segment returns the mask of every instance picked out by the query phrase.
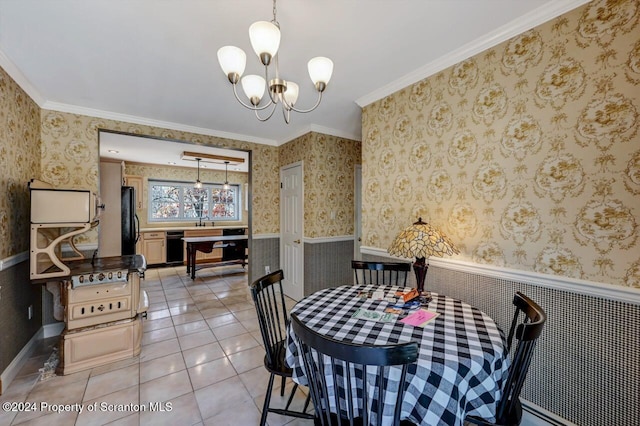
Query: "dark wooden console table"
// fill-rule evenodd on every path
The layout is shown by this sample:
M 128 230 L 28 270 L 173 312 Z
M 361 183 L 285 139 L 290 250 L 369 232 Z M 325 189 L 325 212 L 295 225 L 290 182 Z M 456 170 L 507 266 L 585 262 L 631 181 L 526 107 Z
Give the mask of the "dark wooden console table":
M 194 280 L 196 269 L 201 269 L 205 267 L 221 266 L 231 264 L 240 264 L 244 267 L 247 263 L 246 258 L 246 252 L 248 237 L 247 235 L 228 235 L 224 236 L 187 237 L 181 239 L 186 243 L 187 259 L 186 271 Z M 206 253 L 211 253 L 213 249 L 224 248 L 227 247 L 233 247 L 237 248 L 231 252 L 235 254 L 229 258 L 223 257 L 222 261 L 211 263 L 196 267 L 196 252 L 199 251 Z

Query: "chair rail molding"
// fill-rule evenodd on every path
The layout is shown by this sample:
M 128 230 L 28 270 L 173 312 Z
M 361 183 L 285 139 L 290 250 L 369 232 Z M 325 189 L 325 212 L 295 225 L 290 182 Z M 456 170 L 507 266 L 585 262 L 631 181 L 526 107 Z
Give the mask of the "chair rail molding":
M 520 282 L 547 288 L 566 291 L 623 302 L 640 305 L 640 289 L 611 284 L 607 284 L 574 278 L 553 275 L 483 264 L 448 258 L 432 258 L 428 259 L 430 265 L 452 270 L 487 276 L 494 278 Z M 404 259 L 392 256 L 384 249 L 374 247 L 362 246 L 361 253 L 371 255 L 407 261 Z
M 280 234 L 278 233 L 271 233 L 269 234 L 253 234 L 251 235 L 254 240 L 261 239 L 270 239 L 275 238 L 279 239 L 280 238 Z
M 5 270 L 22 262 L 29 260 L 29 252 L 25 251 L 19 253 L 0 260 L 0 271 Z
M 344 235 L 342 236 L 320 237 L 304 237 L 303 239 L 304 243 L 314 244 L 319 243 L 329 243 L 334 242 L 351 241 L 355 241 L 355 237 L 352 235 Z

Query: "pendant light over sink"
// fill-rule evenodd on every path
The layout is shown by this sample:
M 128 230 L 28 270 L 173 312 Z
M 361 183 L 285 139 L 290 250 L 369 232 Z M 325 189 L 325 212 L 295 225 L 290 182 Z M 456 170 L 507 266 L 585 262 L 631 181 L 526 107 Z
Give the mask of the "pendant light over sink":
M 200 164 L 201 158 L 196 158 L 197 164 L 197 179 L 194 185 L 194 188 L 197 189 L 202 189 L 203 186 L 201 181 L 200 180 Z
M 224 190 L 228 190 L 230 186 L 229 187 L 228 176 L 228 167 L 229 161 L 225 161 L 225 181 L 223 187 Z

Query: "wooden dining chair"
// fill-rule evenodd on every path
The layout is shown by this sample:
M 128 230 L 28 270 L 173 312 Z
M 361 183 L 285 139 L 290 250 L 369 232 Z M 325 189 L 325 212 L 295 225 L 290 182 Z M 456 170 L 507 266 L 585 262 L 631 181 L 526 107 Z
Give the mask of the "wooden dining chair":
M 407 276 L 411 267 L 411 263 L 395 262 L 382 262 L 360 261 L 352 260 L 352 268 L 354 271 L 356 284 L 392 285 L 401 286 L 406 286 Z
M 354 425 L 367 425 L 371 424 L 414 425 L 410 421 L 401 419 L 401 409 L 406 387 L 405 380 L 409 366 L 417 361 L 418 353 L 418 344 L 413 342 L 391 345 L 361 345 L 337 340 L 318 333 L 306 326 L 296 315 L 291 314 L 291 323 L 303 360 L 303 365 L 315 411 L 315 424 L 324 426 L 345 424 Z M 389 374 L 391 366 L 397 366 L 401 369 L 399 377 L 394 375 L 392 380 Z M 329 395 L 328 388 L 339 389 Z M 341 407 L 339 414 L 334 407 Z M 382 404 L 382 395 L 387 396 Z M 370 397 L 373 402 L 369 405 Z
M 292 369 L 285 364 L 286 340 L 286 329 L 289 322 L 282 285 L 284 275 L 282 270 L 278 270 L 263 277 L 251 284 L 250 289 L 257 313 L 261 333 L 265 349 L 264 365 L 270 375 L 261 418 L 260 425 L 265 425 L 268 412 L 289 416 L 310 419 L 314 418 L 313 414 L 306 413 L 311 397 L 308 395 L 302 412 L 288 410 L 298 387 L 298 383 L 294 384 L 284 409 L 270 407 L 270 403 L 275 376 L 282 377 L 280 395 L 284 396 L 286 379 L 292 377 Z
M 502 425 L 506 426 L 519 425 L 522 417 L 522 408 L 519 396 L 527 374 L 537 340 L 543 330 L 547 317 L 543 309 L 535 302 L 520 292 L 516 292 L 513 302 L 516 308 L 508 336 L 507 343 L 507 352 L 511 351 L 514 336 L 517 341 L 507 379 L 503 385 L 502 397 L 497 406 L 495 423 L 488 422 L 484 419 L 468 415 L 465 420 L 475 424 L 489 426 Z

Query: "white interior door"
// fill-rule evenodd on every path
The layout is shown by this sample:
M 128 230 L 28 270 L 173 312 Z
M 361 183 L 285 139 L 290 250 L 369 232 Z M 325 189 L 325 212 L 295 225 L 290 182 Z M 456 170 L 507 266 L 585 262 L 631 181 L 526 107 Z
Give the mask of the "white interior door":
M 303 195 L 303 165 L 301 161 L 281 168 L 281 193 L 280 199 L 281 221 L 280 225 L 281 233 L 281 244 L 280 255 L 282 267 L 284 274 L 283 288 L 286 295 L 297 301 L 304 297 L 304 272 L 303 219 L 304 210 Z

